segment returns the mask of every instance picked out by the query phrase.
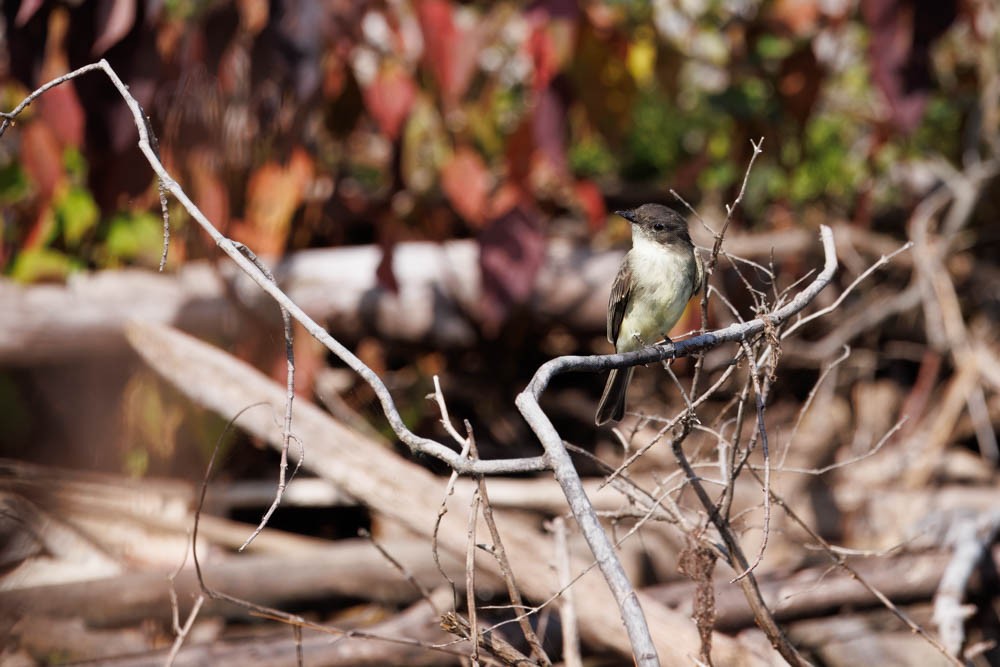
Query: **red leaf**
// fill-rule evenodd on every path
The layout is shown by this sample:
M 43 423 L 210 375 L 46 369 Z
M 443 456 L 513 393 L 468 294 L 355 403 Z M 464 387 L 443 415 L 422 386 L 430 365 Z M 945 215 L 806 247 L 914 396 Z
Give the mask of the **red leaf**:
M 446 0 L 424 0 L 417 3 L 417 14 L 425 44 L 424 61 L 433 74 L 445 101 L 450 104 L 458 102 L 467 89 L 475 69 L 478 46 L 478 36 L 474 30 L 464 31 L 455 24 L 451 3 Z
M 92 49 L 92 55 L 101 56 L 109 49 L 123 39 L 133 27 L 135 20 L 137 0 L 100 0 L 97 10 L 97 18 L 98 34 Z
M 364 100 L 366 106 L 378 124 L 382 132 L 392 140 L 398 139 L 403 124 L 410 112 L 417 92 L 417 88 L 410 75 L 398 65 L 389 62 L 381 67 L 374 80 L 364 91 Z
M 546 88 L 558 70 L 558 57 L 555 44 L 544 23 L 535 26 L 526 44 L 526 48 L 534 66 L 533 70 L 534 74 L 532 84 L 533 89 L 537 91 Z
M 598 230 L 607 218 L 607 212 L 602 192 L 594 182 L 589 180 L 579 180 L 574 185 L 576 198 L 587 218 L 589 228 L 592 232 Z
M 64 181 L 65 177 L 62 161 L 62 149 L 52 129 L 44 122 L 31 122 L 23 129 L 21 157 L 23 167 L 37 188 L 40 196 L 47 203 L 59 185 Z
M 531 116 L 524 118 L 519 126 L 508 136 L 505 148 L 506 174 L 508 182 L 528 190 L 535 148 Z
M 536 277 L 544 259 L 546 246 L 540 214 L 527 197 L 518 197 L 517 203 L 490 221 L 479 237 L 483 296 L 480 313 L 485 334 L 492 337 L 497 333 L 513 306 L 524 303 L 530 296 L 534 287 Z M 508 189 L 497 194 L 497 199 L 504 199 L 511 194 Z
M 77 94 L 75 81 L 68 81 L 50 90 L 37 101 L 40 115 L 52 130 L 63 147 L 68 146 L 81 147 L 83 140 L 85 118 L 83 110 Z M 68 36 L 71 27 L 69 12 L 62 8 L 57 8 L 48 15 L 48 31 L 40 75 L 41 80 L 50 80 L 65 74 L 71 69 L 67 52 Z
M 52 130 L 59 143 L 63 146 L 81 147 L 84 139 L 85 115 L 74 85 L 71 80 L 50 90 L 38 100 L 39 113 L 46 123 Z
M 452 206 L 465 220 L 475 226 L 481 226 L 485 218 L 489 192 L 492 180 L 491 175 L 486 165 L 478 153 L 464 146 L 457 149 L 451 159 L 441 170 L 441 185 L 445 195 Z

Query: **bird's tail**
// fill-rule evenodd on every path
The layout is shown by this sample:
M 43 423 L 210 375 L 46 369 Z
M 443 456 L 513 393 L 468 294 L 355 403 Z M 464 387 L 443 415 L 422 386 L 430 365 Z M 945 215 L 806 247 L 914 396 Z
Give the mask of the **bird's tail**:
M 634 368 L 616 369 L 611 371 L 597 409 L 595 420 L 596 425 L 600 426 L 612 420 L 619 421 L 623 418 L 625 411 L 627 387 L 632 377 Z

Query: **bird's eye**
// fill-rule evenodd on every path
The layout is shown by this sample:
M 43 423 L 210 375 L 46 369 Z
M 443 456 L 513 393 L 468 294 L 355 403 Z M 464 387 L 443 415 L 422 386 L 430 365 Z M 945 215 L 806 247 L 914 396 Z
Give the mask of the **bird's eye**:
M 656 223 L 653 225 L 653 229 L 658 232 L 663 231 L 665 227 L 664 224 L 660 223 Z

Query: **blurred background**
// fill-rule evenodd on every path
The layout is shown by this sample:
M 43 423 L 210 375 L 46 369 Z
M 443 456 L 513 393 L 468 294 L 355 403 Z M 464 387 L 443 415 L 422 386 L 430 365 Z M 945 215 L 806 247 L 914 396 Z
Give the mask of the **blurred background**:
M 379 371 L 391 372 L 398 398 L 414 422 L 436 418 L 424 397 L 432 372 L 455 374 L 445 385 L 475 387 L 476 401 L 452 406 L 458 416 L 503 423 L 512 415 L 511 399 L 540 362 L 558 353 L 608 351 L 601 336 L 609 280 L 593 283 L 594 301 L 565 327 L 566 309 L 532 307 L 548 246 L 556 237 L 590 249 L 627 248 L 628 225 L 608 212 L 656 200 L 686 211 L 674 191 L 717 227 L 738 191 L 755 139 L 765 139 L 733 224 L 737 230 L 772 233 L 838 223 L 903 241 L 911 209 L 949 173 L 994 155 L 997 144 L 997 15 L 992 3 L 802 0 L 767 2 L 265 2 L 4 2 L 2 69 L 5 109 L 46 80 L 106 57 L 147 111 L 165 165 L 218 228 L 273 261 L 307 249 L 375 245 L 374 272 L 367 292 L 399 294 L 402 280 L 393 252 L 407 242 L 467 239 L 476 249 L 455 280 L 475 284 L 474 302 L 442 304 L 456 320 L 449 336 L 421 323 L 382 331 L 360 311 L 340 306 L 332 329 Z M 0 264 L 7 279 L 23 285 L 59 284 L 81 273 L 158 265 L 163 237 L 155 179 L 139 152 L 133 119 L 105 77 L 93 73 L 51 91 L 30 108 L 0 145 L 0 196 L 3 218 Z M 4 454 L 47 458 L 50 444 L 76 465 L 144 472 L 176 463 L 175 442 L 154 444 L 124 425 L 149 424 L 149 402 L 168 413 L 170 400 L 120 366 L 95 360 L 96 375 L 84 363 L 94 349 L 86 336 L 68 335 L 57 352 L 38 351 L 39 369 L 17 363 L 36 357 L 25 349 L 7 352 L 1 380 Z M 284 373 L 274 325 L 222 323 L 221 315 L 213 333 L 243 357 Z M 988 263 L 972 273 L 995 272 L 997 190 L 991 181 L 961 239 L 964 252 Z M 168 274 L 198 259 L 219 260 L 214 246 L 173 202 Z M 301 340 L 298 392 L 310 396 L 322 352 Z M 809 268 L 819 244 L 809 242 L 779 260 L 792 277 Z M 504 446 L 526 447 L 520 426 L 480 433 Z M 341 379 L 352 407 L 367 412 L 372 398 L 350 378 Z M 91 383 L 111 383 L 130 399 L 110 403 Z M 449 261 L 419 254 L 412 261 L 438 265 Z M 596 379 L 581 398 L 593 399 L 601 383 Z M 706 239 L 701 224 L 691 222 L 696 239 Z
M 821 395 L 823 413 L 839 428 L 815 465 L 856 455 L 906 413 L 896 446 L 932 437 L 924 482 L 996 490 L 1000 292 L 997 159 L 1000 152 L 1000 11 L 992 0 L 749 0 L 466 2 L 455 0 L 272 0 L 4 1 L 0 53 L 0 100 L 8 111 L 37 85 L 105 57 L 143 106 L 167 169 L 214 224 L 274 266 L 280 285 L 386 380 L 408 425 L 419 434 L 443 438 L 436 405 L 426 398 L 439 374 L 453 417 L 471 422 L 483 457 L 535 455 L 541 451 L 512 403 L 539 364 L 557 355 L 610 352 L 604 333 L 607 295 L 630 229 L 612 212 L 655 200 L 686 212 L 696 242 L 708 248 L 740 191 L 755 140 L 764 141 L 730 225 L 726 249 L 774 271 L 776 294 L 822 264 L 818 225 L 834 226 L 842 268 L 823 306 L 880 258 L 912 240 L 916 243 L 852 292 L 835 314 L 812 324 L 787 345 L 771 400 L 772 427 L 788 433 L 822 371 L 850 345 L 853 353 Z M 199 479 L 224 423 L 146 370 L 124 341 L 120 325 L 132 315 L 173 324 L 210 341 L 284 382 L 284 351 L 277 309 L 237 277 L 211 241 L 175 202 L 170 202 L 170 247 L 165 273 L 156 273 L 164 243 L 157 181 L 136 146 L 138 132 L 121 98 L 102 74 L 92 73 L 46 92 L 0 140 L 0 457 L 139 478 Z M 394 441 L 370 389 L 296 328 L 297 391 L 352 424 Z M 603 377 L 560 377 L 542 403 L 566 440 L 612 456 L 620 441 L 591 424 Z M 228 434 L 220 479 L 272 479 L 278 455 L 245 436 Z M 629 407 L 649 414 L 682 407 L 671 380 L 655 368 L 638 372 Z M 748 320 L 759 303 L 747 288 L 772 290 L 758 272 L 745 277 L 723 261 L 712 282 Z M 832 477 L 810 491 L 831 537 L 857 537 L 829 490 L 843 481 Z M 368 522 L 362 510 L 340 523 L 287 511 L 276 524 L 331 535 Z M 714 300 L 705 327 L 728 325 L 735 315 Z M 703 325 L 694 306 L 676 330 L 678 334 Z M 861 478 L 885 483 L 895 469 L 882 467 Z M 723 369 L 729 349 L 707 366 Z

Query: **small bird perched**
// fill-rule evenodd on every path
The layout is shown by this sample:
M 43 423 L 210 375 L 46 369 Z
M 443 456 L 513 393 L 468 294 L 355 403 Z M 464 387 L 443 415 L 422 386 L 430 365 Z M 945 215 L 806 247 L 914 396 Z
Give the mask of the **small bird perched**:
M 704 274 L 702 261 L 695 251 L 685 219 L 677 212 L 663 205 L 651 203 L 615 213 L 632 223 L 633 248 L 624 257 L 613 285 L 608 308 L 607 337 L 618 353 L 635 351 L 663 340 L 669 340 L 667 334 L 680 318 L 688 301 L 701 290 Z M 630 368 L 611 371 L 597 409 L 595 423 L 599 426 L 611 420 L 621 420 L 625 413 L 626 391 L 634 370 Z

